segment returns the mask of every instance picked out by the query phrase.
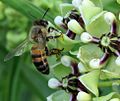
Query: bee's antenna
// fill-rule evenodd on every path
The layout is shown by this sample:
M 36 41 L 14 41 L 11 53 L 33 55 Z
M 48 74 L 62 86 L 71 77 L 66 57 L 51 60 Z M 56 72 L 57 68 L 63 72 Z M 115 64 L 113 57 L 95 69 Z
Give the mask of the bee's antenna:
M 43 16 L 42 17 L 43 20 L 45 16 L 49 10 L 49 8 L 47 8 L 47 9 Z

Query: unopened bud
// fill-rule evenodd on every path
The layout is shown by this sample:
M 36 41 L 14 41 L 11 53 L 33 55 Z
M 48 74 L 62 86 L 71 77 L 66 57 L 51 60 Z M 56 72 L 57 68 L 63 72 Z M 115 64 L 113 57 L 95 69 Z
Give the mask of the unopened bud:
M 120 65 L 120 57 L 119 55 L 115 61 L 115 62 L 119 67 Z
M 74 19 L 73 19 L 69 21 L 68 24 L 68 28 L 73 32 L 76 34 L 81 34 L 83 31 L 83 29 L 78 22 Z
M 48 86 L 53 89 L 59 88 L 58 87 L 62 84 L 55 78 L 51 78 L 48 82 Z
M 84 31 L 81 35 L 81 37 L 80 37 L 82 42 L 87 43 L 91 41 L 92 41 L 92 37 L 89 33 L 85 32 Z
M 61 59 L 61 63 L 65 66 L 67 67 L 71 66 L 71 57 L 67 56 L 63 56 Z
M 92 59 L 89 64 L 91 68 L 92 68 L 96 69 L 100 67 L 100 59 Z
M 61 16 L 57 16 L 54 20 L 55 24 L 59 26 L 63 24 L 62 19 L 63 21 L 63 17 Z
M 77 100 L 80 101 L 91 101 L 91 95 L 85 92 L 81 91 L 80 91 L 77 96 Z
M 108 12 L 104 14 L 104 18 L 109 25 L 111 25 L 116 18 L 114 14 L 110 12 Z

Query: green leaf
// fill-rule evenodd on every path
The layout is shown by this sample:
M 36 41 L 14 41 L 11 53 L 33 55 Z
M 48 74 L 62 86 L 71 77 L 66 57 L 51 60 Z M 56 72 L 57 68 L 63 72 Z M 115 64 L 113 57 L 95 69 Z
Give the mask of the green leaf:
M 116 0 L 101 0 L 103 5 L 104 10 L 110 11 L 111 12 L 118 13 L 120 8 L 120 6 L 117 2 Z
M 48 89 L 47 83 L 48 81 L 45 76 L 42 75 L 31 68 L 26 66 L 25 67 L 27 68 L 22 68 L 21 75 L 21 79 L 26 83 L 27 87 L 33 91 L 34 91 L 34 93 L 38 95 L 39 98 L 43 101 L 45 101 L 47 96 L 53 92 L 49 87 Z
M 30 2 L 26 0 L 16 0 L 18 1 L 14 0 L 1 0 L 2 2 L 11 7 L 18 11 L 27 17 L 31 20 L 33 21 L 34 20 L 42 18 L 42 17 L 45 12 L 42 8 L 39 8 L 34 5 Z M 48 14 L 46 18 L 46 19 L 52 22 L 53 22 L 53 19 L 49 16 L 48 18 Z
M 3 91 L 3 101 L 16 101 L 17 100 L 17 96 L 16 95 L 18 87 L 18 83 L 20 71 L 20 66 L 18 66 L 19 61 L 20 62 L 18 58 L 16 58 L 13 63 L 13 66 L 10 65 L 8 67 L 10 66 L 10 68 L 6 70 L 10 70 L 9 71 L 5 77 L 3 77 L 3 82 L 2 82 L 4 90 Z

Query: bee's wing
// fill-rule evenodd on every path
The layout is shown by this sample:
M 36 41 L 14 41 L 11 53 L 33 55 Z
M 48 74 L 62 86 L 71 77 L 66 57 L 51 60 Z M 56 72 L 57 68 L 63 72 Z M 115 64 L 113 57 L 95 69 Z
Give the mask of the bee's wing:
M 14 49 L 9 53 L 5 56 L 4 61 L 6 61 L 14 57 L 14 56 L 18 56 L 22 55 L 25 51 L 25 47 L 26 49 L 27 47 L 30 43 L 31 42 L 27 39 L 24 41 Z

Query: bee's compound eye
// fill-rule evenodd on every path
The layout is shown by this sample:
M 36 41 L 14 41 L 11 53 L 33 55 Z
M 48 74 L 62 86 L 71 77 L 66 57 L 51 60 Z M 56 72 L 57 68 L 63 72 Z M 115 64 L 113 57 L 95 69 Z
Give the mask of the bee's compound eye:
M 47 27 L 48 23 L 48 21 L 44 20 L 42 20 L 40 21 L 42 26 Z
M 38 20 L 34 21 L 33 25 L 37 25 L 47 27 L 48 23 L 48 21 L 41 19 L 43 20 Z

